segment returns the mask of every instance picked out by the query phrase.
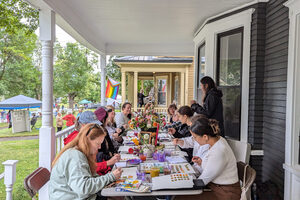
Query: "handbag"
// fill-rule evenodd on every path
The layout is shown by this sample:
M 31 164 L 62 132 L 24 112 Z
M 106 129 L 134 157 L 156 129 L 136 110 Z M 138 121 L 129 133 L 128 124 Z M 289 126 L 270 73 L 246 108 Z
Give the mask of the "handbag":
M 249 165 L 247 164 L 244 168 L 244 172 L 243 181 L 241 189 L 242 193 L 241 191 L 241 196 L 240 200 L 247 200 L 248 198 L 247 199 L 247 194 L 248 188 L 246 188 L 246 180 L 247 168 Z

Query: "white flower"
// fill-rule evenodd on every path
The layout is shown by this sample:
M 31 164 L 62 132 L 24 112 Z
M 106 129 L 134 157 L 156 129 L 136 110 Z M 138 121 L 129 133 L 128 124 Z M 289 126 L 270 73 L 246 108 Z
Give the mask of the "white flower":
M 145 140 L 149 139 L 149 135 L 147 134 L 145 134 L 144 137 L 144 139 L 147 139 Z
M 152 127 L 151 124 L 147 124 L 147 128 L 151 128 Z

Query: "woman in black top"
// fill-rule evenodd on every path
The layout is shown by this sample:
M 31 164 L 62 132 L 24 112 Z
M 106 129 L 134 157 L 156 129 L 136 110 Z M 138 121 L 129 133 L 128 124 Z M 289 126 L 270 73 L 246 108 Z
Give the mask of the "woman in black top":
M 203 94 L 202 99 L 203 106 L 200 105 L 194 101 L 193 101 L 191 106 L 192 110 L 198 114 L 202 114 L 206 116 L 206 117 L 210 119 L 214 119 L 218 121 L 221 133 L 220 135 L 224 138 L 224 127 L 223 110 L 222 95 L 223 97 L 222 91 L 217 89 L 214 80 L 210 77 L 206 76 L 201 79 L 201 89 Z
M 139 107 L 142 107 L 144 104 L 144 98 L 148 96 L 145 96 L 143 93 L 143 88 L 142 90 L 141 88 L 140 93 L 138 93 L 138 103 Z
M 191 116 L 192 117 L 194 113 L 192 109 L 188 106 L 181 106 L 177 112 L 178 117 L 181 124 L 178 128 L 169 128 L 168 131 L 171 134 L 176 138 L 180 138 L 189 137 L 191 136 L 191 134 L 189 130 L 189 126 L 186 124 L 190 124 L 191 120 Z M 192 148 L 185 149 L 187 148 L 181 150 L 187 152 L 188 156 L 188 161 L 191 161 L 193 150 L 193 148 Z

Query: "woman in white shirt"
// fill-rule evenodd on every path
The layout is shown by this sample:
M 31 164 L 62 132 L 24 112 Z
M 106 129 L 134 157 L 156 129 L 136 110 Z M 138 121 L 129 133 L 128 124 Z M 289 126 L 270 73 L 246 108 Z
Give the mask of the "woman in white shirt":
M 128 123 L 131 118 L 131 107 L 132 107 L 130 103 L 129 102 L 125 102 L 122 106 L 122 111 L 116 114 L 115 119 L 117 129 L 118 128 L 122 129 L 122 131 L 128 129 L 129 127 Z
M 238 177 L 237 166 L 236 159 L 230 147 L 227 142 L 223 137 L 219 136 L 220 131 L 217 120 L 210 120 L 206 118 L 200 118 L 192 124 L 190 130 L 195 141 L 201 145 L 208 144 L 210 145 L 207 156 L 204 160 L 198 159 L 193 161 L 202 166 L 203 170 L 202 174 L 197 178 L 202 180 L 204 184 L 209 186 L 213 190 L 210 192 L 204 192 L 200 195 L 194 196 L 189 197 L 193 199 L 235 200 L 239 200 L 241 196 L 241 190 Z M 189 198 L 185 196 L 176 198 L 177 199 L 186 199 Z

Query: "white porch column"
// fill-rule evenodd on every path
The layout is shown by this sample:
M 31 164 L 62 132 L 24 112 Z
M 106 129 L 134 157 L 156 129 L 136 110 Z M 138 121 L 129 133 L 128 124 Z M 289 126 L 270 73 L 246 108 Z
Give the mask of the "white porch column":
M 138 103 L 137 98 L 138 90 L 137 92 L 138 88 L 138 73 L 136 70 L 134 73 L 134 93 L 133 91 L 134 99 L 133 97 L 134 101 L 134 111 L 137 111 Z
M 125 103 L 126 99 L 126 72 L 123 72 L 122 70 L 122 77 L 121 81 L 122 87 L 121 91 L 122 97 L 122 104 Z
M 181 76 L 180 87 L 180 106 L 184 106 L 185 104 L 184 100 L 185 98 L 185 91 L 184 93 L 185 87 L 185 73 L 183 72 L 181 72 L 180 78 Z
M 105 84 L 106 80 L 106 55 L 100 55 L 100 59 L 98 60 L 100 60 L 101 74 L 101 106 L 105 106 L 106 104 L 105 96 L 106 88 Z
M 50 172 L 51 168 L 51 164 L 55 156 L 55 130 L 53 126 L 53 43 L 55 40 L 55 14 L 53 11 L 45 9 L 40 11 L 39 15 L 40 29 L 40 39 L 42 43 L 42 126 L 39 133 L 39 166 L 47 168 Z M 49 199 L 48 190 L 48 184 L 47 184 L 39 190 L 39 199 L 45 200 Z

